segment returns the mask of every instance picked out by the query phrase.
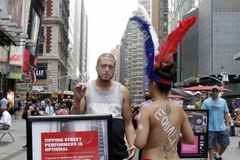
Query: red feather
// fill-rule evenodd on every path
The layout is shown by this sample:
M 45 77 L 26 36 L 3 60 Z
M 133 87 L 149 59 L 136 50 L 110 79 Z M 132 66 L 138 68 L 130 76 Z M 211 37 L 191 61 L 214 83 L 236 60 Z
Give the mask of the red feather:
M 191 26 L 196 22 L 196 17 L 194 16 L 187 19 L 180 21 L 179 22 L 179 26 L 169 34 L 166 40 L 162 41 L 163 45 L 159 46 L 159 54 L 156 55 L 155 60 L 155 67 L 157 67 L 162 63 L 160 62 L 167 61 L 172 61 L 173 57 L 172 55 L 177 52 L 177 48 L 178 44 Z

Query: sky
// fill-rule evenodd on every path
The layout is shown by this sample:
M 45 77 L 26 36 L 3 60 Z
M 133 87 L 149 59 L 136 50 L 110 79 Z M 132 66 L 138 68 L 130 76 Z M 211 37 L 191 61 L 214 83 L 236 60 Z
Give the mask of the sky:
M 88 65 L 90 79 L 96 78 L 96 73 L 95 69 L 96 63 L 98 56 L 102 53 L 109 52 L 114 49 L 117 44 L 120 44 L 121 38 L 123 34 L 127 24 L 128 20 L 132 15 L 132 11 L 137 9 L 138 5 L 138 0 L 85 0 L 85 7 L 86 13 L 88 17 L 88 53 L 89 58 Z

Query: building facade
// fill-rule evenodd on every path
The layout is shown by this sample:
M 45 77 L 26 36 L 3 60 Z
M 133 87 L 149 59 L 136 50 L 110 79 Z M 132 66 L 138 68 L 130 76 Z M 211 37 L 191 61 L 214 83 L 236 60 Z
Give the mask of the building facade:
M 84 0 L 71 0 L 70 3 L 70 7 L 69 28 L 69 46 L 68 67 L 68 73 L 70 78 L 69 85 L 69 90 L 73 90 L 73 89 L 77 82 L 86 82 L 88 78 L 87 63 L 88 58 L 87 53 L 88 47 L 87 49 L 88 35 L 88 21 L 85 9 Z
M 160 41 L 167 36 L 168 32 L 168 0 L 152 0 L 151 9 L 151 14 L 152 24 L 157 34 L 159 41 Z
M 240 81 L 239 76 L 240 70 L 239 65 L 240 65 L 239 61 L 235 61 L 233 58 L 235 54 L 239 53 L 240 49 L 240 39 L 239 35 L 240 31 L 239 16 L 240 18 L 240 2 L 236 0 L 231 0 L 227 3 L 223 0 L 202 0 L 199 4 L 199 8 L 189 13 L 184 17 L 188 17 L 194 15 L 198 16 L 198 21 L 189 32 L 185 37 L 182 43 L 181 48 L 181 67 L 182 81 L 190 76 L 197 76 L 201 78 L 208 77 L 208 79 L 216 79 L 215 83 L 219 83 L 219 85 L 223 85 L 231 89 L 236 92 L 225 94 L 228 95 L 237 95 L 239 92 L 239 85 Z M 191 69 L 188 67 L 191 66 Z
M 37 81 L 32 84 L 31 90 L 33 91 L 48 92 L 48 93 L 69 90 L 73 90 L 74 86 L 79 82 L 86 81 L 87 77 L 87 29 L 88 23 L 83 0 L 80 1 L 76 0 L 58 0 L 60 1 L 47 0 L 45 12 L 43 19 L 42 27 L 41 32 L 41 42 L 39 46 L 38 61 L 38 73 L 42 73 L 42 75 L 37 75 Z
M 27 88 L 27 84 L 34 82 L 36 63 L 34 63 L 36 59 L 37 48 L 39 41 L 39 36 L 41 21 L 45 6 L 45 0 L 40 1 L 34 0 L 13 0 L 11 1 L 0 1 L 0 16 L 1 20 L 0 25 L 0 73 L 0 97 L 5 96 L 13 98 L 20 93 L 22 88 L 26 87 L 22 95 L 26 95 Z
M 69 26 L 68 22 L 69 16 L 69 0 L 58 0 L 60 1 L 47 0 L 46 5 L 45 11 L 42 22 L 40 39 L 43 39 L 39 45 L 38 59 L 38 63 L 37 67 L 41 70 L 43 74 L 38 76 L 36 82 L 32 86 L 31 90 L 35 91 L 38 87 L 40 92 L 47 92 L 56 91 L 63 90 L 61 91 L 67 90 L 68 86 L 67 87 L 68 77 L 66 77 L 68 72 L 67 68 L 68 48 L 69 43 L 68 32 Z
M 145 84 L 145 73 L 144 75 L 145 58 L 143 42 L 144 42 L 144 36 L 142 32 L 141 32 L 137 23 L 135 22 L 128 22 L 123 37 L 122 35 L 119 60 L 120 64 L 120 72 L 119 81 L 123 84 L 128 88 L 131 95 L 131 100 L 133 105 L 139 104 L 140 103 L 144 101 L 145 92 L 147 91 Z M 147 0 L 142 0 L 137 2 L 142 5 L 145 9 L 149 17 L 150 15 L 151 1 Z M 142 10 L 139 8 L 138 10 L 133 12 L 133 15 L 143 16 Z
M 139 104 L 145 100 L 145 95 L 148 90 L 148 79 L 145 75 L 144 70 L 145 63 L 144 44 L 144 35 L 140 30 L 138 24 L 134 22 L 129 22 L 126 27 L 124 34 L 121 40 L 120 54 L 118 57 L 118 63 L 120 64 L 118 70 L 118 75 L 117 80 L 126 86 L 129 90 L 131 94 L 131 99 L 133 105 Z M 138 3 L 142 5 L 146 11 L 148 15 L 152 21 L 152 24 L 157 35 L 159 40 L 165 38 L 168 33 L 168 0 L 139 0 Z M 140 7 L 137 11 L 133 11 L 133 15 L 143 16 L 144 13 L 141 13 Z

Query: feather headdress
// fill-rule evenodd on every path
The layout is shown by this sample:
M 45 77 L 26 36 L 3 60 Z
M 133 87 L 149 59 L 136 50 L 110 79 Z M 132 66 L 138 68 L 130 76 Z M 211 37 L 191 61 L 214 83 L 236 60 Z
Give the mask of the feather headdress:
M 167 80 L 160 77 L 153 72 L 155 68 L 160 66 L 164 61 L 171 62 L 173 58 L 172 54 L 176 53 L 178 44 L 191 26 L 196 22 L 196 17 L 194 16 L 179 22 L 179 26 L 168 35 L 166 39 L 166 40 L 161 41 L 163 45 L 159 46 L 159 48 L 156 47 L 158 43 L 157 41 L 156 34 L 154 31 L 150 21 L 150 18 L 147 18 L 146 15 L 141 17 L 137 16 L 134 16 L 129 19 L 131 21 L 135 21 L 139 24 L 140 30 L 144 32 L 144 48 L 146 60 L 145 73 L 150 79 L 169 85 L 171 85 L 172 81 Z

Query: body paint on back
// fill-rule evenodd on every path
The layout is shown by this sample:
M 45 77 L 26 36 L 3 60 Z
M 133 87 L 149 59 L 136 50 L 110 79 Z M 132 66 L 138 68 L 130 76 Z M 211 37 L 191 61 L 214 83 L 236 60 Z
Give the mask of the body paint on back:
M 177 145 L 179 137 L 177 133 L 177 129 L 171 124 L 165 111 L 161 108 L 154 114 L 156 115 L 154 115 L 157 120 L 160 121 L 161 125 L 162 125 L 163 129 L 166 134 L 170 144 L 171 145 L 173 150 L 176 149 L 177 149 Z

